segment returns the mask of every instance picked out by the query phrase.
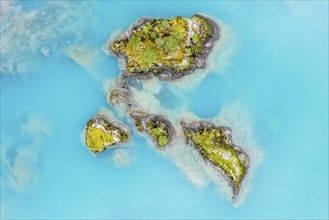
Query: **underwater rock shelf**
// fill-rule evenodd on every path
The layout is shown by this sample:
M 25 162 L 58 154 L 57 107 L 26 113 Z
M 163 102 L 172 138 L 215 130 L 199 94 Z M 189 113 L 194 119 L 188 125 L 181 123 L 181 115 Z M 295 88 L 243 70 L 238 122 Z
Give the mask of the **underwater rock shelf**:
M 165 19 L 141 18 L 112 42 L 108 42 L 108 51 L 125 63 L 125 67 L 108 93 L 108 103 L 113 106 L 123 108 L 126 115 L 139 134 L 152 138 L 155 149 L 164 150 L 172 144 L 173 140 L 178 138 L 185 139 L 187 145 L 192 147 L 203 159 L 205 163 L 225 178 L 232 188 L 233 198 L 237 196 L 241 188 L 241 184 L 247 173 L 249 166 L 249 157 L 244 151 L 232 143 L 231 128 L 217 126 L 206 121 L 195 120 L 189 123 L 183 121 L 175 128 L 171 122 L 163 115 L 158 115 L 143 108 L 134 98 L 130 83 L 131 79 L 140 82 L 156 77 L 162 80 L 178 80 L 186 75 L 191 74 L 197 69 L 206 67 L 206 59 L 213 48 L 215 43 L 219 38 L 220 27 L 211 19 L 201 15 L 195 15 L 190 18 L 175 17 L 171 19 Z M 88 148 L 95 154 L 102 152 L 108 147 L 112 147 L 127 143 L 130 139 L 130 129 L 121 122 L 116 122 L 103 114 L 97 113 L 87 124 L 85 128 L 85 142 Z

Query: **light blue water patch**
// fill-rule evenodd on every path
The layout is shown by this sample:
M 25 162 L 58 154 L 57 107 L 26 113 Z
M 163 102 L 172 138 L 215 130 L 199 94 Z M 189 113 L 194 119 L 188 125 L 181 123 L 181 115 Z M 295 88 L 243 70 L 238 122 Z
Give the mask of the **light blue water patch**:
M 30 54 L 12 54 L 8 52 L 5 61 L 21 68 L 14 76 L 1 73 L 1 218 L 13 219 L 108 218 L 123 218 L 258 219 L 328 219 L 328 2 L 294 1 L 233 1 L 202 1 L 159 1 L 89 1 L 69 4 L 74 6 L 61 11 L 61 15 L 70 17 L 65 27 L 50 27 L 61 32 L 52 39 L 51 51 L 47 57 L 39 51 L 43 44 L 36 43 L 37 51 Z M 130 165 L 122 168 L 116 167 L 112 157 L 114 149 L 108 150 L 95 158 L 80 141 L 80 134 L 87 121 L 103 106 L 108 106 L 102 83 L 108 79 L 114 79 L 120 72 L 117 60 L 104 54 L 101 49 L 111 33 L 119 29 L 126 30 L 134 21 L 143 16 L 155 17 L 190 16 L 198 12 L 206 14 L 224 22 L 234 33 L 236 50 L 225 71 L 225 76 L 215 73 L 222 73 L 222 69 L 216 68 L 195 89 L 180 97 L 174 98 L 164 90 L 158 96 L 169 107 L 183 106 L 200 117 L 211 118 L 233 101 L 238 100 L 249 114 L 258 149 L 264 152 L 264 160 L 254 172 L 243 205 L 235 207 L 211 184 L 201 188 L 194 186 L 175 165 L 150 146 L 144 138 L 133 133 L 131 146 L 125 148 L 131 157 Z M 31 114 L 43 117 L 51 128 L 51 134 L 41 135 L 40 143 L 33 140 L 36 136 L 24 134 L 21 124 L 26 124 Z M 65 54 L 70 46 L 87 48 L 98 54 L 91 67 L 80 65 Z M 68 4 L 60 1 L 55 5 L 51 2 L 41 4 L 24 2 L 22 14 L 33 9 L 47 8 L 48 12 Z M 15 183 L 26 187 L 17 192 L 9 178 L 14 176 Z M 37 66 L 19 66 L 23 60 L 32 60 Z M 11 46 L 20 45 L 19 32 Z M 5 160 L 10 161 L 12 170 L 5 164 Z M 66 43 L 56 44 L 64 38 Z M 18 154 L 25 148 L 25 154 Z
M 161 102 L 164 107 L 170 109 L 174 109 L 177 107 L 182 106 L 182 102 L 180 97 L 178 97 L 171 91 L 166 87 L 162 87 L 158 94 L 155 94 L 155 97 Z
M 209 75 L 197 86 L 196 90 L 187 95 L 186 99 L 189 107 L 196 115 L 202 118 L 208 119 L 217 115 L 220 110 L 222 105 L 229 103 L 230 101 L 234 100 L 234 92 L 229 90 L 227 80 L 222 76 L 218 74 L 213 73 L 209 73 Z

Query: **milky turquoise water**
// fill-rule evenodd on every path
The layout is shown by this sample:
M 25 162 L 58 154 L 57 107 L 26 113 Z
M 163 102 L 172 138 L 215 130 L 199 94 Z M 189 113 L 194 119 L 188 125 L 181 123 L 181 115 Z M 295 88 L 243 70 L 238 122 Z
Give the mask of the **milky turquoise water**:
M 328 219 L 328 9 L 328 2 L 294 1 L 251 1 L 245 2 L 209 1 L 195 2 L 182 1 L 140 2 L 134 1 L 61 2 L 23 1 L 9 7 L 7 2 L 1 2 L 2 17 L 1 42 L 1 218 L 7 219 L 116 218 L 143 218 L 288 219 Z M 127 149 L 130 159 L 129 166 L 117 167 L 111 158 L 114 151 L 109 150 L 95 158 L 80 141 L 79 135 L 87 121 L 103 106 L 107 106 L 103 85 L 104 80 L 116 78 L 120 71 L 117 60 L 103 53 L 102 46 L 112 32 L 118 29 L 124 30 L 141 16 L 159 17 L 190 16 L 198 12 L 209 15 L 223 22 L 232 31 L 234 54 L 224 63 L 219 63 L 195 89 L 185 93 L 179 98 L 173 98 L 173 94 L 163 92 L 161 100 L 165 100 L 166 107 L 183 106 L 201 118 L 210 118 L 232 103 L 237 103 L 245 112 L 253 132 L 255 147 L 263 154 L 263 160 L 255 169 L 242 204 L 238 207 L 233 206 L 211 183 L 203 187 L 194 186 L 173 163 L 152 149 L 143 138 L 133 133 L 133 144 Z M 78 64 L 67 56 L 70 47 L 90 48 L 82 54 L 97 54 L 87 58 Z M 44 55 L 40 51 L 50 51 Z M 231 117 L 235 117 L 233 110 Z

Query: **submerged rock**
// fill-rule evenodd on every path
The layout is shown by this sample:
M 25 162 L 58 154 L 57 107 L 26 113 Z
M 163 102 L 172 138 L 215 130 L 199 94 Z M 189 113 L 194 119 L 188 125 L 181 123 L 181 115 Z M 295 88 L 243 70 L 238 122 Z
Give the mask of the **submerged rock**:
M 130 102 L 130 91 L 126 89 L 120 88 L 114 88 L 109 91 L 109 95 L 108 102 L 112 105 L 120 104 L 121 103 L 126 104 Z
M 217 127 L 210 123 L 203 121 L 198 122 L 193 122 L 189 124 L 181 122 L 186 139 L 187 143 L 193 146 L 194 149 L 198 151 L 207 164 L 211 165 L 213 168 L 227 179 L 231 186 L 233 191 L 234 197 L 236 197 L 240 189 L 241 183 L 246 175 L 249 167 L 249 157 L 243 150 L 236 146 L 232 142 L 231 133 L 231 129 L 227 127 Z
M 108 92 L 108 96 L 107 100 L 110 105 L 115 106 L 119 104 L 123 104 L 124 107 L 127 112 L 132 109 L 138 109 L 140 108 L 138 102 L 137 104 L 133 98 L 133 95 L 130 89 L 130 85 L 129 84 L 128 79 L 125 75 L 121 74 L 116 80 L 114 85 L 113 86 Z
M 87 146 L 93 153 L 97 154 L 104 151 L 108 147 L 113 146 L 117 146 L 130 140 L 130 131 L 128 127 L 121 123 L 113 121 L 104 115 L 102 114 L 98 114 L 88 121 L 85 130 L 85 142 Z
M 142 79 L 147 79 L 151 78 L 155 75 L 163 80 L 171 80 L 180 78 L 191 73 L 196 69 L 205 67 L 206 63 L 206 59 L 213 47 L 214 43 L 219 37 L 219 27 L 213 20 L 201 15 L 195 15 L 190 18 L 183 18 L 179 16 L 169 19 L 140 18 L 127 32 L 122 33 L 114 42 L 110 43 L 109 48 L 110 52 L 119 58 L 124 60 L 126 65 L 125 74 L 131 77 Z

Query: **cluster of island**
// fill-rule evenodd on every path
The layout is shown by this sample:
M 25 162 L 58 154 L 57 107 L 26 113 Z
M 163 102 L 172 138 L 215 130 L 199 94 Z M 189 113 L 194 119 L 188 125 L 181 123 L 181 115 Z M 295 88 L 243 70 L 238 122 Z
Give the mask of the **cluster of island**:
M 220 36 L 220 30 L 218 24 L 211 19 L 201 15 L 195 15 L 190 18 L 175 17 L 170 19 L 141 18 L 126 31 L 108 44 L 108 50 L 126 65 L 113 86 L 108 92 L 108 103 L 113 106 L 121 106 L 138 133 L 150 136 L 156 149 L 161 150 L 169 148 L 174 139 L 183 138 L 187 147 L 192 147 L 203 159 L 206 164 L 227 180 L 233 192 L 233 197 L 237 196 L 240 190 L 242 182 L 246 176 L 249 166 L 249 156 L 240 148 L 232 143 L 231 131 L 229 127 L 220 126 L 205 120 L 197 120 L 190 122 L 180 120 L 180 126 L 175 126 L 163 115 L 155 114 L 146 110 L 135 100 L 130 87 L 130 80 L 134 79 L 142 83 L 156 76 L 159 80 L 170 81 L 178 80 L 198 69 L 206 67 L 206 60 Z M 84 131 L 84 142 L 93 154 L 102 153 L 106 148 L 120 145 L 131 141 L 131 132 L 129 127 L 103 113 L 97 113 L 86 125 Z

